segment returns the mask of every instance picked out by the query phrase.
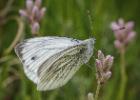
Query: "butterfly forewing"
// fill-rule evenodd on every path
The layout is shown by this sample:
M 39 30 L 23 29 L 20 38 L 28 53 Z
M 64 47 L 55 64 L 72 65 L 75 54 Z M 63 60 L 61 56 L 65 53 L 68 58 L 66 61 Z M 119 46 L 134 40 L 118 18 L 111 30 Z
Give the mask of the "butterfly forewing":
M 65 50 L 65 49 L 78 43 L 82 41 L 76 41 L 70 38 L 60 37 L 40 37 L 38 38 L 34 38 L 25 40 L 17 45 L 15 48 L 15 51 L 18 56 L 23 64 L 24 68 L 24 72 L 26 73 L 27 77 L 35 83 L 39 82 L 38 81 L 37 71 L 42 63 L 43 63 L 53 55 L 61 51 Z
M 37 38 L 33 38 L 25 40 L 17 45 L 15 48 L 15 51 L 18 56 L 23 64 L 24 68 L 24 71 L 27 77 L 35 83 L 37 84 L 38 91 L 39 90 L 51 90 L 62 86 L 68 82 L 75 73 L 80 67 L 82 64 L 88 62 L 93 53 L 93 46 L 94 40 L 92 39 L 88 39 L 83 41 L 70 38 L 62 37 L 41 37 Z

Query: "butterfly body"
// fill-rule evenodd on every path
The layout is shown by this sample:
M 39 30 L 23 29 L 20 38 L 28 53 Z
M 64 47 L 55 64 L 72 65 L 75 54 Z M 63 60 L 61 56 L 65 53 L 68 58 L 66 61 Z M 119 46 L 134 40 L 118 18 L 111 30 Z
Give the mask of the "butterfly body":
M 88 62 L 93 53 L 93 49 L 94 39 L 80 40 L 78 40 L 70 38 L 62 37 L 41 37 L 37 38 L 33 38 L 25 40 L 17 45 L 15 48 L 15 51 L 18 56 L 23 64 L 24 71 L 27 77 L 31 80 L 36 84 L 37 84 L 37 89 L 42 91 L 45 90 L 51 90 L 62 86 L 66 84 L 72 77 L 80 67 L 83 64 Z

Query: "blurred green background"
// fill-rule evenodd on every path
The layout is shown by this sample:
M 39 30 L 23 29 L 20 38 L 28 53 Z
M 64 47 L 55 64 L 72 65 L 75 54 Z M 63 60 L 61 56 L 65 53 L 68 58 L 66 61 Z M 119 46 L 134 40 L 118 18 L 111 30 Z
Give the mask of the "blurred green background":
M 106 54 L 110 54 L 115 57 L 115 61 L 112 70 L 113 75 L 112 76 L 108 83 L 105 84 L 101 90 L 99 98 L 102 100 L 117 100 L 118 92 L 120 84 L 120 57 L 118 51 L 114 47 L 114 35 L 110 28 L 110 24 L 111 22 L 120 18 L 124 18 L 125 22 L 131 20 L 135 22 L 135 30 L 137 33 L 135 40 L 127 49 L 126 56 L 126 65 L 127 69 L 128 81 L 124 100 L 140 100 L 140 38 L 140 27 L 140 0 L 43 0 L 43 6 L 47 6 L 47 11 L 44 18 L 41 23 L 40 35 L 45 36 L 61 36 L 72 37 L 78 39 L 85 39 L 91 37 L 91 35 L 96 38 L 96 41 L 94 51 L 94 55 L 88 64 L 89 65 L 83 65 L 73 78 L 64 86 L 60 88 L 50 91 L 40 92 L 36 90 L 36 86 L 32 81 L 28 80 L 23 71 L 22 65 L 17 57 L 14 52 L 13 48 L 8 49 L 17 35 L 19 28 L 23 28 L 23 32 L 20 39 L 21 40 L 32 37 L 30 30 L 29 25 L 25 22 L 23 27 L 23 23 L 18 22 L 20 17 L 18 13 L 19 9 L 25 8 L 25 0 L 0 0 L 0 100 L 87 100 L 87 93 L 91 92 L 95 93 L 96 88 L 95 65 L 95 59 L 97 56 L 97 50 L 100 49 Z M 93 24 L 90 24 L 87 11 L 89 11 L 92 19 Z M 90 30 L 92 26 L 93 30 Z

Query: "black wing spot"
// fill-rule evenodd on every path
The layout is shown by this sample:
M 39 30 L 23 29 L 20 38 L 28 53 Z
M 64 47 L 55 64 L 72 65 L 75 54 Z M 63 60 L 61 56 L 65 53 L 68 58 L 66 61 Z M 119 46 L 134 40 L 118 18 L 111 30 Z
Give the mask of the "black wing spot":
M 36 58 L 38 57 L 34 56 L 30 59 L 32 60 L 36 60 Z

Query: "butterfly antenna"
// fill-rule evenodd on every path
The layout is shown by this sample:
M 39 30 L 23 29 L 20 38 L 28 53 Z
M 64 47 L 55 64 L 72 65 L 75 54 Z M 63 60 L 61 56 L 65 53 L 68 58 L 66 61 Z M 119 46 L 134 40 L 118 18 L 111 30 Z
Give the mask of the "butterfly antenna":
M 93 22 L 92 18 L 91 13 L 88 9 L 87 12 L 88 18 L 90 29 L 90 34 L 89 32 L 90 38 L 94 36 L 92 36 L 93 32 Z

